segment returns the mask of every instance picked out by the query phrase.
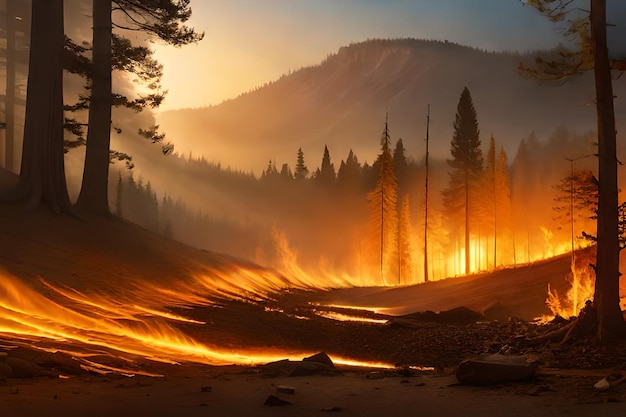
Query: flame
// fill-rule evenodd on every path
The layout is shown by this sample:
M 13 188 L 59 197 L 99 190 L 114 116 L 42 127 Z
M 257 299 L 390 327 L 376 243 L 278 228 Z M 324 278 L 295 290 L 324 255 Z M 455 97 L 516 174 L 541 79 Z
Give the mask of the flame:
M 552 290 L 548 285 L 548 296 L 545 302 L 554 316 L 568 317 L 577 316 L 584 307 L 586 302 L 592 300 L 594 296 L 595 274 L 591 267 L 589 262 L 585 262 L 586 258 L 578 259 L 573 256 L 570 266 L 571 271 L 568 277 L 570 286 L 564 298 L 560 298 L 556 290 Z M 539 321 L 549 321 L 554 317 L 540 317 Z
M 368 323 L 377 324 L 385 324 L 389 321 L 385 319 L 376 319 L 365 317 L 340 313 L 332 311 L 327 311 L 313 310 L 316 315 L 338 321 L 348 321 Z
M 116 372 L 126 374 L 136 374 L 142 372 L 100 363 L 95 357 L 107 355 L 131 364 L 138 357 L 169 364 L 192 362 L 213 365 L 238 364 L 249 365 L 310 356 L 312 352 L 303 352 L 280 349 L 248 349 L 238 352 L 213 347 L 193 339 L 171 324 L 180 323 L 195 326 L 207 326 L 204 322 L 168 312 L 166 306 L 213 306 L 205 298 L 212 295 L 250 298 L 250 292 L 260 290 L 258 297 L 268 297 L 268 288 L 277 288 L 288 283 L 284 278 L 267 271 L 234 267 L 231 271 L 195 276 L 188 281 L 171 282 L 141 286 L 139 281 L 128 281 L 125 287 L 110 292 L 93 290 L 89 293 L 73 288 L 61 287 L 41 279 L 31 286 L 0 270 L 0 333 L 19 343 L 50 352 L 64 351 L 78 360 L 82 368 L 101 373 Z M 230 273 L 242 279 L 242 287 L 238 292 L 235 284 L 226 285 L 225 281 Z M 380 364 L 339 359 L 338 363 L 357 363 L 361 366 L 381 367 Z M 48 290 L 50 297 L 42 295 L 42 290 Z

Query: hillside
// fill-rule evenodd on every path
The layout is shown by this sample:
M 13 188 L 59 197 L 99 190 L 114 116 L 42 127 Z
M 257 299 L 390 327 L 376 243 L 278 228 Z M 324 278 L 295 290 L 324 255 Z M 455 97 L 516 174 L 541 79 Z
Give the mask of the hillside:
M 44 209 L 26 214 L 22 204 L 0 204 L 0 372 L 2 409 L 15 416 L 38 416 L 44 413 L 72 416 L 93 415 L 205 415 L 208 408 L 213 416 L 272 415 L 276 412 L 263 406 L 264 399 L 281 385 L 296 386 L 297 395 L 287 397 L 302 415 L 316 415 L 331 402 L 354 411 L 345 415 L 387 415 L 391 409 L 394 415 L 413 415 L 415 408 L 438 398 L 429 415 L 456 415 L 486 392 L 485 404 L 493 406 L 494 394 L 499 397 L 499 416 L 514 405 L 526 416 L 545 416 L 545 411 L 571 407 L 571 396 L 599 402 L 591 387 L 606 371 L 558 369 L 558 377 L 543 370 L 540 382 L 514 386 L 543 395 L 520 408 L 518 392 L 477 391 L 474 386 L 458 392 L 453 367 L 477 353 L 491 353 L 506 350 L 540 357 L 543 368 L 610 368 L 624 358 L 623 345 L 601 350 L 592 343 L 581 342 L 556 348 L 550 345 L 529 350 L 523 340 L 561 325 L 562 321 L 540 327 L 518 320 L 486 321 L 477 313 L 462 309 L 438 315 L 431 314 L 396 317 L 390 315 L 431 309 L 435 311 L 468 305 L 478 309 L 500 301 L 511 309 L 496 313 L 533 316 L 542 312 L 547 284 L 563 293 L 569 261 L 566 256 L 521 268 L 403 288 L 356 288 L 316 291 L 296 277 L 284 277 L 249 262 L 183 245 L 119 220 L 82 219 L 54 215 Z M 290 379 L 283 372 L 306 355 L 326 351 L 339 368 L 335 378 L 316 374 Z M 382 314 L 327 305 L 334 304 L 387 308 Z M 7 189 L 16 177 L 0 170 L 0 191 Z M 287 357 L 293 361 L 254 366 Z M 610 398 L 626 399 L 623 393 L 611 391 Z M 247 366 L 207 367 L 234 363 Z M 14 374 L 7 377 L 7 363 Z M 374 373 L 371 367 L 387 367 Z M 595 408 L 585 415 L 598 415 Z M 602 415 L 619 415 L 611 411 Z
M 188 150 L 237 169 L 254 170 L 258 175 L 270 159 L 294 166 L 297 148 L 302 147 L 310 167 L 317 168 L 323 147 L 326 143 L 335 161 L 344 160 L 351 147 L 362 161 L 372 161 L 378 149 L 378 141 L 387 111 L 393 140 L 402 137 L 409 154 L 419 159 L 423 156 L 427 105 L 431 104 L 431 151 L 435 157 L 447 157 L 458 98 L 465 85 L 471 90 L 484 142 L 492 133 L 512 156 L 522 138 L 535 131 L 542 139 L 559 126 L 566 126 L 573 131 L 583 132 L 595 129 L 592 79 L 587 74 L 562 85 L 543 85 L 520 76 L 516 69 L 521 60 L 532 60 L 533 55 L 487 52 L 446 42 L 405 39 L 400 40 L 372 40 L 343 47 L 320 64 L 301 69 L 236 98 L 208 108 L 176 110 L 159 114 L 158 122 L 184 153 Z M 624 91 L 624 82 L 615 82 L 617 97 Z M 616 108 L 619 121 L 626 110 L 618 104 Z
M 315 338 L 317 326 L 332 326 L 332 321 L 315 319 L 315 312 L 325 307 L 311 307 L 310 301 L 362 306 L 386 307 L 391 314 L 402 314 L 429 309 L 436 311 L 467 305 L 479 311 L 499 300 L 511 307 L 510 313 L 528 318 L 548 312 L 543 302 L 548 284 L 563 294 L 567 286 L 568 258 L 562 257 L 533 266 L 464 278 L 453 279 L 391 290 L 373 288 L 312 292 L 317 283 L 296 276 L 286 277 L 243 260 L 201 250 L 161 237 L 133 225 L 116 220 L 88 219 L 82 221 L 66 216 L 53 215 L 44 209 L 26 214 L 21 204 L 1 204 L 0 209 L 0 297 L 2 301 L 4 327 L 27 326 L 26 334 L 43 334 L 54 339 L 61 333 L 64 338 L 98 346 L 110 334 L 128 333 L 128 339 L 118 346 L 108 340 L 107 345 L 127 348 L 137 343 L 132 352 L 146 354 L 141 335 L 137 337 L 134 321 L 150 329 L 155 325 L 161 335 L 169 328 L 157 323 L 164 318 L 177 330 L 220 349 L 247 346 L 272 346 L 276 349 L 324 349 L 324 340 Z M 4 190 L 16 178 L 2 171 L 0 190 Z M 161 348 L 161 355 L 183 355 Z M 307 322 L 294 317 L 303 314 L 311 316 Z M 327 349 L 336 348 L 335 341 L 329 340 Z M 90 329 L 89 338 L 84 340 L 85 326 Z M 305 292 L 293 292 L 288 289 L 301 288 Z M 202 360 L 223 361 L 217 357 Z M 271 331 L 277 326 L 284 331 Z

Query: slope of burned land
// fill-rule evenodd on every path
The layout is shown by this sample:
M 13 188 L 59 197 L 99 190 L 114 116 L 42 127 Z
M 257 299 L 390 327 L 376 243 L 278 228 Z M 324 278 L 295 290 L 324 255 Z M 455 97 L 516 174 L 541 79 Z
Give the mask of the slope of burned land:
M 319 415 L 320 410 L 342 411 L 342 415 L 413 415 L 418 407 L 424 415 L 459 415 L 469 403 L 479 415 L 509 415 L 540 416 L 552 411 L 574 415 L 617 415 L 613 404 L 595 404 L 626 401 L 626 391 L 620 388 L 604 393 L 593 392 L 593 383 L 610 372 L 626 370 L 624 345 L 600 346 L 588 340 L 575 340 L 564 346 L 555 341 L 537 345 L 527 342 L 567 323 L 563 318 L 542 327 L 517 318 L 542 313 L 547 283 L 563 291 L 569 266 L 567 256 L 520 268 L 404 288 L 281 289 L 274 285 L 256 294 L 248 287 L 239 294 L 214 293 L 208 305 L 162 307 L 197 322 L 176 323 L 175 328 L 193 339 L 234 352 L 245 351 L 328 352 L 333 359 L 342 357 L 367 362 L 382 362 L 399 368 L 383 373 L 344 370 L 344 377 L 325 379 L 314 377 L 294 381 L 277 378 L 265 379 L 255 367 L 209 367 L 182 361 L 182 366 L 163 363 L 140 357 L 119 359 L 109 348 L 95 348 L 49 340 L 36 342 L 47 350 L 31 349 L 27 340 L 7 333 L 0 334 L 0 350 L 21 361 L 27 374 L 32 364 L 41 376 L 29 379 L 9 379 L 0 383 L 0 401 L 4 410 L 15 416 L 33 416 L 51 412 L 68 416 L 143 413 L 148 411 L 153 415 L 205 415 L 208 406 L 213 415 L 274 415 L 276 411 L 263 406 L 263 400 L 281 384 L 298 386 L 295 397 L 288 399 L 297 415 Z M 238 265 L 260 273 L 270 272 L 245 261 L 203 251 L 164 238 L 115 219 L 79 219 L 54 215 L 43 209 L 27 214 L 21 204 L 4 204 L 0 206 L 0 279 L 10 276 L 49 297 L 59 297 L 39 280 L 88 293 L 94 289 L 123 297 L 129 281 L 173 283 L 205 270 L 235 271 Z M 525 354 L 539 360 L 541 373 L 531 384 L 501 385 L 491 389 L 454 388 L 454 367 L 462 360 L 480 353 Z M 136 373 L 159 374 L 164 378 L 140 377 L 129 380 L 115 372 L 102 376 L 80 366 L 72 356 L 56 350 L 66 348 L 76 352 L 84 349 L 91 359 L 107 366 L 131 366 Z M 409 371 L 407 365 L 433 367 L 434 373 L 423 375 Z M 499 321 L 482 313 L 501 314 Z M 4 179 L 4 187 L 16 179 L 10 176 Z M 485 309 L 499 300 L 501 308 Z M 61 374 L 70 379 L 53 378 Z

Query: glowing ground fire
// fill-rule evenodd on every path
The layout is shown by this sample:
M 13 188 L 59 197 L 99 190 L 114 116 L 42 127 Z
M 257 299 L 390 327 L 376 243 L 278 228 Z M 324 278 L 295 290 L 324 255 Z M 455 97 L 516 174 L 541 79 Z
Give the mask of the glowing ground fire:
M 40 279 L 37 283 L 37 290 L 7 273 L 0 273 L 0 333 L 9 338 L 42 350 L 68 352 L 79 361 L 84 369 L 102 372 L 136 373 L 98 363 L 93 357 L 106 352 L 110 356 L 131 362 L 133 357 L 140 357 L 165 363 L 193 362 L 212 365 L 239 364 L 249 365 L 269 362 L 287 358 L 292 359 L 310 356 L 312 352 L 300 352 L 275 349 L 259 350 L 249 349 L 236 352 L 209 346 L 192 338 L 171 324 L 180 323 L 201 326 L 206 325 L 201 321 L 192 319 L 166 311 L 166 306 L 190 307 L 210 305 L 207 296 L 214 292 L 220 296 L 227 294 L 231 297 L 251 297 L 246 291 L 254 291 L 256 297 L 263 298 L 269 289 L 280 284 L 271 280 L 278 279 L 269 272 L 240 269 L 239 274 L 248 278 L 237 283 L 243 287 L 222 285 L 220 276 L 215 274 L 194 278 L 190 281 L 164 285 L 136 281 L 129 283 L 127 288 L 110 293 L 102 291 L 89 293 L 75 289 L 57 286 Z M 337 358 L 336 362 L 355 366 L 394 367 L 388 364 L 360 362 L 351 359 Z

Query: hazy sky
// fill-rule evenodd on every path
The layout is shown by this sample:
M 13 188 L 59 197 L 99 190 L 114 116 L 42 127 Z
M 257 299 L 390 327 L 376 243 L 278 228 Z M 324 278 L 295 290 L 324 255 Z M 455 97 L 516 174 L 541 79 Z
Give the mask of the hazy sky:
M 489 50 L 526 50 L 549 48 L 564 40 L 547 19 L 519 0 L 192 0 L 193 17 L 190 22 L 198 31 L 205 31 L 205 39 L 198 44 L 179 48 L 156 46 L 157 59 L 165 65 L 163 84 L 170 91 L 160 110 L 217 104 L 279 77 L 291 70 L 318 64 L 328 55 L 336 52 L 340 46 L 373 38 L 413 37 L 427 39 L 445 40 Z

